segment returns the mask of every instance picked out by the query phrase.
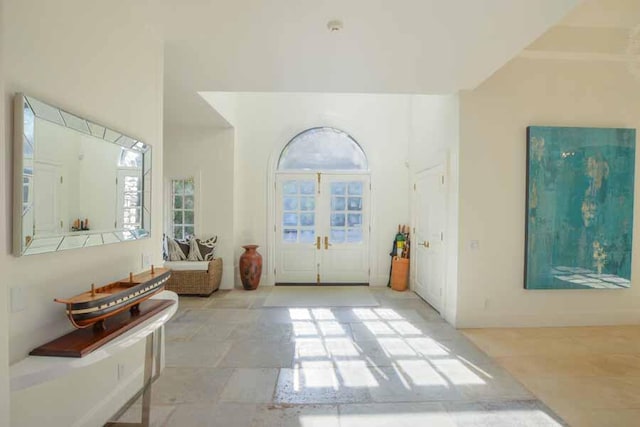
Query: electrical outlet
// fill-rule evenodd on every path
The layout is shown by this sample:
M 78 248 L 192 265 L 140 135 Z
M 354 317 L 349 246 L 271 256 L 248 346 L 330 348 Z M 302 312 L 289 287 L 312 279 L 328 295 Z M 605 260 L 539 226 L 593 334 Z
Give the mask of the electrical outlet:
M 471 240 L 469 243 L 469 248 L 473 251 L 478 251 L 480 248 L 480 241 L 478 240 Z
M 141 261 L 142 265 L 142 269 L 145 270 L 149 269 L 151 265 L 151 255 L 148 253 L 143 253 L 142 256 Z

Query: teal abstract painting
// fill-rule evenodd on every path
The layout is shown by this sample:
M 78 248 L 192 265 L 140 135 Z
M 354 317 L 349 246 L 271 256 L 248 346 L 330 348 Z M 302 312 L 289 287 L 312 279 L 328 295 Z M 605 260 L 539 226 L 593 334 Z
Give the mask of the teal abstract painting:
M 607 128 L 541 127 L 533 126 L 527 128 L 527 183 L 525 261 L 525 289 L 617 289 L 630 287 L 632 251 L 635 151 L 636 129 Z

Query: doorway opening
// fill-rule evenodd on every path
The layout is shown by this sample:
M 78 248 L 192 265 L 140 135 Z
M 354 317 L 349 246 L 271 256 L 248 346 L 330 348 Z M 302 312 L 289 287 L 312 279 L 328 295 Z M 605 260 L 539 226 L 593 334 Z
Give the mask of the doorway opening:
M 371 188 L 367 157 L 358 143 L 346 132 L 331 127 L 317 127 L 303 131 L 290 140 L 281 153 L 277 165 L 275 181 L 275 284 L 310 284 L 325 285 L 348 284 L 368 284 L 370 275 L 369 259 L 370 211 Z

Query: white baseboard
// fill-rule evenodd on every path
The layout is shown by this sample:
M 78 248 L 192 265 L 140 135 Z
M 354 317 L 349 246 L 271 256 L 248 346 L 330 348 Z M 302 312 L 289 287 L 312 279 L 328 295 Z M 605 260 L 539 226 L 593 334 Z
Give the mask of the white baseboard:
M 458 321 L 457 317 L 456 312 L 455 310 L 447 309 L 445 308 L 443 315 L 444 319 L 450 324 L 454 327 L 458 327 Z
M 460 328 L 497 328 L 520 327 L 553 327 L 576 326 L 601 326 L 635 324 L 640 323 L 640 310 L 628 309 L 621 309 L 592 312 L 566 312 L 531 314 L 474 312 L 458 313 L 455 327 Z
M 228 269 L 223 269 L 223 274 L 220 289 L 233 289 L 235 280 L 234 274 L 234 270 L 232 268 Z
M 372 276 L 371 279 L 370 286 L 375 287 L 386 287 L 388 283 L 389 277 L 388 275 L 379 275 L 377 276 Z
M 225 290 L 238 289 L 243 289 L 242 283 L 240 277 L 239 270 L 237 267 L 231 271 L 227 273 L 223 273 L 223 281 L 219 289 Z M 264 265 L 263 270 L 259 284 L 260 287 L 267 286 L 275 286 L 271 275 L 268 275 L 264 270 Z M 226 278 L 225 274 L 229 274 L 228 278 Z

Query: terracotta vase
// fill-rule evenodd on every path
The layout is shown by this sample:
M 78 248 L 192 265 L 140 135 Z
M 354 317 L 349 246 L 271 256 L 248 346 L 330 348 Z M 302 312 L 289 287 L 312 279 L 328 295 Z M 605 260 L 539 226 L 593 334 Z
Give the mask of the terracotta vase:
M 254 290 L 258 287 L 261 275 L 262 267 L 262 255 L 255 250 L 260 246 L 256 245 L 246 245 L 242 247 L 246 250 L 241 256 L 239 262 L 240 275 L 243 286 L 245 290 Z

